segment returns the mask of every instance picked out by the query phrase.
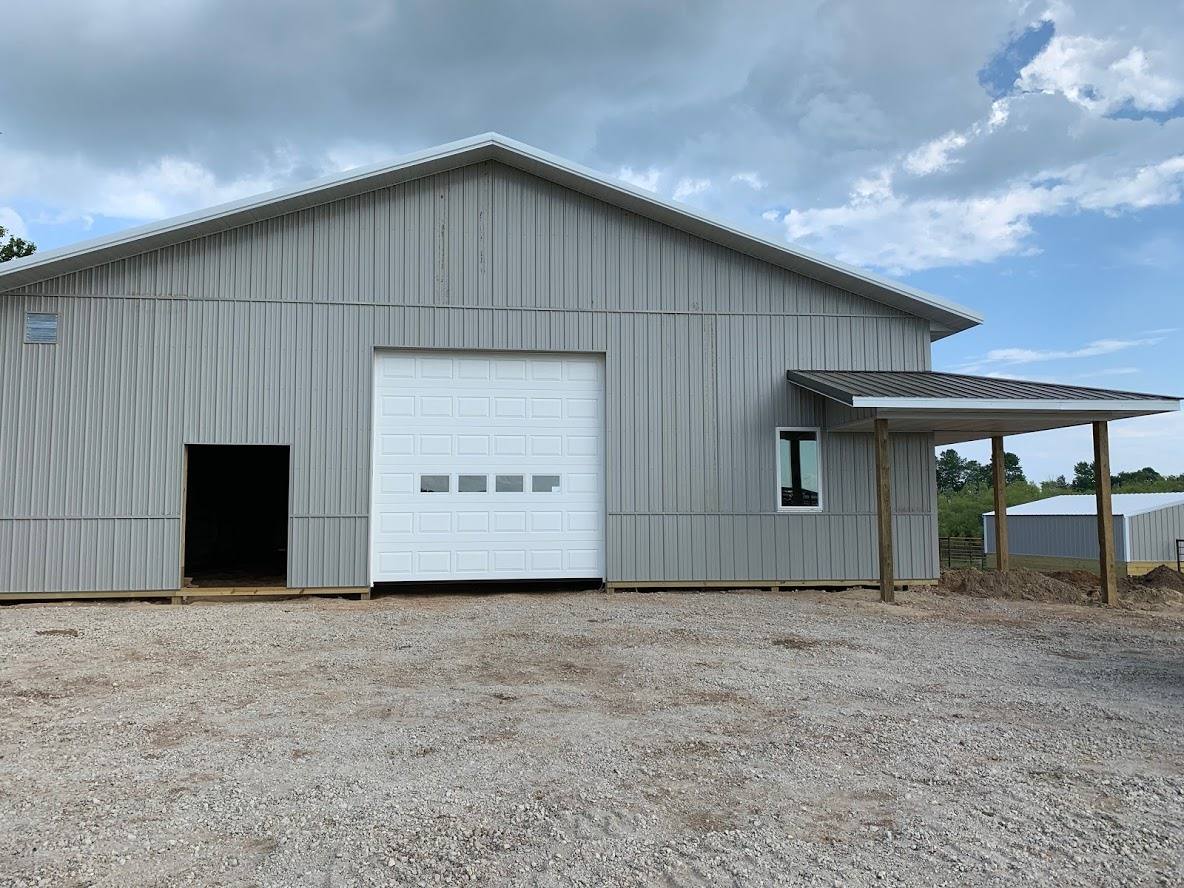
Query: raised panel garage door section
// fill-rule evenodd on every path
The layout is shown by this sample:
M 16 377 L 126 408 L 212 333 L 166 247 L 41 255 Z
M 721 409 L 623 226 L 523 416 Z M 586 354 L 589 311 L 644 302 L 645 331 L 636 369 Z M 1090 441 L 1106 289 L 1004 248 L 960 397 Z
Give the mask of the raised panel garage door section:
M 379 351 L 375 358 L 371 582 L 604 577 L 605 559 L 604 408 L 604 371 L 601 357 L 545 354 Z

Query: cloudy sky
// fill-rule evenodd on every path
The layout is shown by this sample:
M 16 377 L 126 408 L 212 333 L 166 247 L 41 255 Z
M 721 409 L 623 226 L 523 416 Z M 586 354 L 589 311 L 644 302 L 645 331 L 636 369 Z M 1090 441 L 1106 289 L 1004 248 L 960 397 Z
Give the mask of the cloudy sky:
M 40 0 L 6 9 L 0 36 L 0 223 L 47 248 L 493 129 L 688 203 L 744 227 L 891 275 L 982 311 L 988 323 L 935 346 L 935 367 L 1172 394 L 1184 393 L 1184 3 L 1083 0 L 1029 2 L 805 0 L 794 2 L 455 2 L 170 0 L 166 2 Z M 1184 472 L 1184 419 L 1174 416 L 1115 424 L 1114 465 Z M 1089 455 L 1088 432 L 1072 430 L 1013 439 L 1010 444 L 1036 479 L 1060 474 Z

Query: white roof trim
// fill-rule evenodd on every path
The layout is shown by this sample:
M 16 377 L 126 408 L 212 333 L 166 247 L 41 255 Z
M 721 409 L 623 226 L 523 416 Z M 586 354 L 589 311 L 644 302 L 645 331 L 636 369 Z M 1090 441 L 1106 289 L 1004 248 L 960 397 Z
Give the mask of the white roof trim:
M 1158 492 L 1156 493 L 1114 493 L 1111 498 L 1114 517 L 1123 517 L 1127 523 L 1129 535 L 1129 519 L 1141 515 L 1167 509 L 1177 508 L 1184 505 L 1184 492 Z M 1096 503 L 1096 493 L 1086 494 L 1061 494 L 1051 497 L 1009 507 L 1006 514 L 1013 517 L 1096 517 L 1096 505 L 1092 511 L 1071 511 L 1066 508 L 1050 511 L 1037 510 L 1031 511 L 1020 511 L 1027 507 L 1050 506 L 1057 505 L 1056 501 L 1073 500 L 1079 502 Z M 1131 506 L 1143 497 L 1147 505 Z M 996 515 L 995 510 L 982 513 L 983 517 Z
M 983 316 L 963 306 L 805 250 L 769 240 L 675 203 L 496 133 L 488 133 L 405 156 L 394 162 L 364 167 L 294 187 L 255 196 L 4 263 L 0 268 L 0 291 L 6 291 L 53 276 L 158 249 L 176 243 L 477 162 L 493 159 L 716 243 L 929 320 L 933 340 L 981 324 Z
M 869 397 L 853 397 L 851 403 L 854 408 L 894 409 L 911 410 L 961 410 L 1015 412 L 1074 412 L 1083 413 L 1106 412 L 1141 413 L 1178 411 L 1181 407 L 1181 401 L 1172 399 L 1158 400 L 1146 399 L 1090 400 L 1079 399 L 1059 400 L 1013 399 L 924 398 Z

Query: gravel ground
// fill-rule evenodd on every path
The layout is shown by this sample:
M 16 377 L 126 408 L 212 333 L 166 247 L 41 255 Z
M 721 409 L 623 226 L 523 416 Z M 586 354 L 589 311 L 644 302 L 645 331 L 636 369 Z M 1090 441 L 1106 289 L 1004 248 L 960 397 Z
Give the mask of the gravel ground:
M 1064 605 L 902 594 L 899 606 L 879 606 L 872 592 L 749 594 L 580 594 L 389 597 L 366 602 L 320 600 L 214 605 L 33 606 L 0 608 L 0 885 L 13 885 L 684 885 L 1184 885 L 1184 611 L 1110 611 Z

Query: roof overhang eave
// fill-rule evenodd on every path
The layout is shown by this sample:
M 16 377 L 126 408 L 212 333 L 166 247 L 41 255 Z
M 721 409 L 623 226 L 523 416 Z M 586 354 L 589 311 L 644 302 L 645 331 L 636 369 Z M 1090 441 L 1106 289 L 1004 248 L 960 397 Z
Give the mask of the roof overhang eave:
M 1147 415 L 1180 410 L 1181 402 L 1173 399 L 1057 400 L 1014 399 L 914 398 L 857 397 L 846 400 L 850 407 L 873 409 L 887 413 L 897 411 L 913 412 L 934 415 L 941 413 L 973 414 L 978 412 L 1019 414 L 1026 413 L 1044 413 L 1098 415 L 1111 413 L 1120 414 Z
M 1018 408 L 1012 409 L 933 409 L 877 407 L 861 409 L 860 414 L 846 421 L 829 426 L 830 430 L 842 432 L 871 432 L 876 419 L 886 419 L 892 432 L 933 433 L 935 445 L 948 445 L 1002 436 L 1008 436 L 1145 416 L 1177 411 L 1181 402 L 1150 402 L 1146 404 L 1128 401 L 1119 405 L 1112 402 L 1086 403 L 1077 408 L 1033 409 Z

